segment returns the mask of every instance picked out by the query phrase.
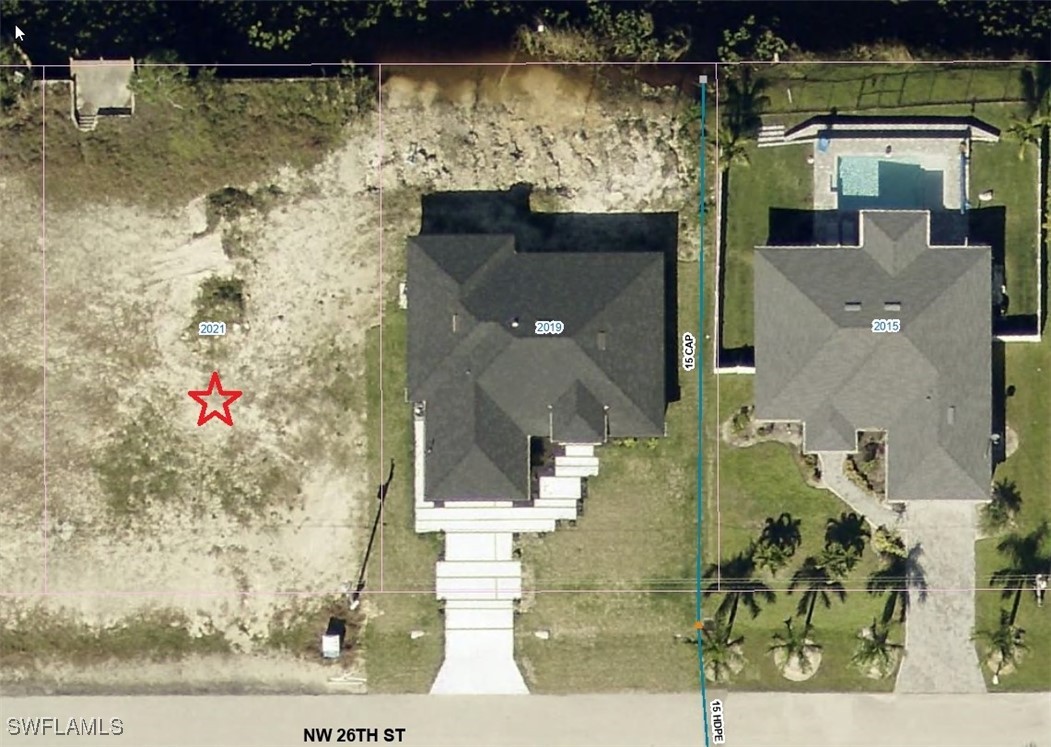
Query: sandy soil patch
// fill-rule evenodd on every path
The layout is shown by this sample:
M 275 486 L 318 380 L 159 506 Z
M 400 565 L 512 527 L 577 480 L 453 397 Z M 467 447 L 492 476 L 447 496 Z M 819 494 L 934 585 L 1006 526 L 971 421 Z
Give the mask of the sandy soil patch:
M 160 213 L 121 203 L 46 214 L 47 407 L 47 597 L 5 599 L 5 624 L 42 602 L 46 610 L 95 626 L 106 626 L 149 609 L 180 609 L 189 616 L 192 628 L 222 631 L 235 651 L 257 651 L 268 633 L 274 613 L 290 603 L 285 591 L 338 596 L 342 582 L 356 574 L 376 475 L 366 462 L 364 334 L 378 320 L 378 199 L 374 189 L 378 145 L 373 117 L 351 127 L 347 144 L 309 173 L 275 172 L 265 185 L 281 195 L 264 211 L 250 211 L 208 232 L 205 197 Z M 8 331 L 0 363 L 17 389 L 19 405 L 5 412 L 0 507 L 6 515 L 0 565 L 4 591 L 40 591 L 43 577 L 43 315 L 45 288 L 32 192 L 9 179 L 0 188 L 0 213 L 29 216 L 3 233 L 4 309 Z M 212 277 L 237 277 L 244 283 L 244 318 L 215 341 L 201 341 L 192 327 L 201 282 Z M 220 370 L 225 386 L 245 391 L 233 408 L 234 428 L 213 421 L 200 428 L 188 390 L 205 387 L 211 370 Z M 224 248 L 224 233 L 236 229 L 244 252 L 232 258 Z M 266 658 L 236 664 L 242 678 L 254 679 L 253 666 L 267 668 Z M 113 484 L 128 486 L 135 499 L 122 506 Z M 102 686 L 96 673 L 76 675 Z

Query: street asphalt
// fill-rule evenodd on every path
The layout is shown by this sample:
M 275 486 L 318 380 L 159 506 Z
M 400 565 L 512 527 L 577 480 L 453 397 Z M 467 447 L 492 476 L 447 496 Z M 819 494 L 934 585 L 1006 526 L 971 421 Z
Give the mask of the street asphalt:
M 699 694 L 653 695 L 625 694 L 556 696 L 181 696 L 0 698 L 0 745 L 6 747 L 67 745 L 134 745 L 138 747 L 239 747 L 244 744 L 262 747 L 344 742 L 406 745 L 416 747 L 702 747 L 705 743 Z M 1051 747 L 1051 693 L 948 695 L 727 693 L 712 691 L 710 697 L 721 699 L 725 746 L 744 747 Z M 121 736 L 69 736 L 71 718 L 91 721 L 113 734 L 113 719 L 121 719 Z M 16 736 L 12 732 L 46 716 L 57 720 L 47 736 Z

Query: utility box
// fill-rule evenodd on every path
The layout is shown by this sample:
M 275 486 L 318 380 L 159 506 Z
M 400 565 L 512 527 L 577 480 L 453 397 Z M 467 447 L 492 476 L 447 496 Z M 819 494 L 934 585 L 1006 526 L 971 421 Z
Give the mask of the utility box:
M 321 651 L 323 659 L 336 659 L 340 658 L 346 633 L 346 621 L 339 618 L 330 617 L 327 629 L 321 640 Z

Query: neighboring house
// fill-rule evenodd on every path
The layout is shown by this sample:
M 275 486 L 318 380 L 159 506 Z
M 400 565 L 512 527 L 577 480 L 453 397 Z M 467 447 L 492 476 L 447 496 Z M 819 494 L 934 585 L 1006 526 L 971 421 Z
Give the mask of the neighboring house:
M 769 246 L 756 248 L 754 260 L 754 332 L 755 414 L 759 420 L 790 420 L 804 423 L 804 452 L 855 453 L 859 431 L 886 431 L 886 499 L 893 501 L 937 499 L 988 500 L 994 463 L 1001 457 L 1002 397 L 994 324 L 1003 304 L 1002 211 L 972 211 L 968 199 L 972 142 L 996 142 L 998 131 L 971 117 L 842 117 L 815 117 L 787 130 L 766 128 L 760 147 L 812 142 L 814 202 L 812 211 L 771 209 Z
M 514 661 L 514 602 L 521 597 L 521 562 L 513 559 L 514 533 L 554 531 L 559 520 L 576 520 L 583 495 L 582 479 L 599 472 L 595 447 L 614 437 L 663 436 L 666 404 L 677 396 L 675 356 L 675 270 L 677 215 L 534 214 L 529 208 L 529 188 L 522 186 L 503 193 L 444 193 L 425 197 L 421 234 L 409 239 L 407 252 L 408 398 L 413 404 L 416 531 L 445 533 L 445 551 L 436 571 L 436 595 L 445 602 L 445 657 L 432 693 L 523 693 L 528 691 Z M 554 449 L 554 467 L 539 475 L 531 467 L 531 446 L 538 440 Z
M 895 501 L 931 499 L 987 499 L 993 469 L 991 252 L 988 246 L 930 246 L 930 213 L 919 211 L 861 211 L 859 247 L 765 247 L 757 249 L 755 259 L 756 418 L 767 420 L 795 420 L 804 422 L 804 451 L 856 452 L 858 430 L 887 430 L 887 499 Z

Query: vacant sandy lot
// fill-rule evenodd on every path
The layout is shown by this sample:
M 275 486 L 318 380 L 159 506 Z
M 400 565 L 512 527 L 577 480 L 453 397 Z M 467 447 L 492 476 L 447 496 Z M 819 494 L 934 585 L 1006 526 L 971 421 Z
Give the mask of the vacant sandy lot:
M 10 178 L 0 181 L 0 214 L 25 216 L 0 238 L 4 276 L 3 311 L 7 326 L 0 361 L 14 408 L 5 408 L 2 436 L 0 583 L 4 592 L 45 596 L 5 596 L 2 615 L 6 625 L 36 626 L 43 611 L 94 626 L 111 626 L 151 610 L 176 610 L 186 615 L 192 633 L 221 633 L 235 650 L 259 650 L 277 610 L 310 604 L 288 597 L 296 592 L 337 600 L 341 582 L 357 573 L 376 470 L 365 464 L 364 336 L 378 321 L 378 227 L 375 118 L 371 116 L 348 131 L 346 146 L 310 173 L 274 173 L 265 185 L 237 185 L 251 191 L 265 186 L 272 197 L 264 208 L 246 210 L 210 227 L 205 196 L 160 214 L 129 204 L 96 203 L 73 210 L 48 209 L 41 232 L 39 186 Z M 198 339 L 195 322 L 201 283 L 210 278 L 236 278 L 243 282 L 242 319 L 215 341 Z M 245 391 L 233 408 L 234 428 L 216 421 L 197 427 L 198 408 L 186 391 L 204 388 L 212 370 L 220 370 L 225 386 Z M 236 249 L 224 251 L 224 237 L 236 236 Z

